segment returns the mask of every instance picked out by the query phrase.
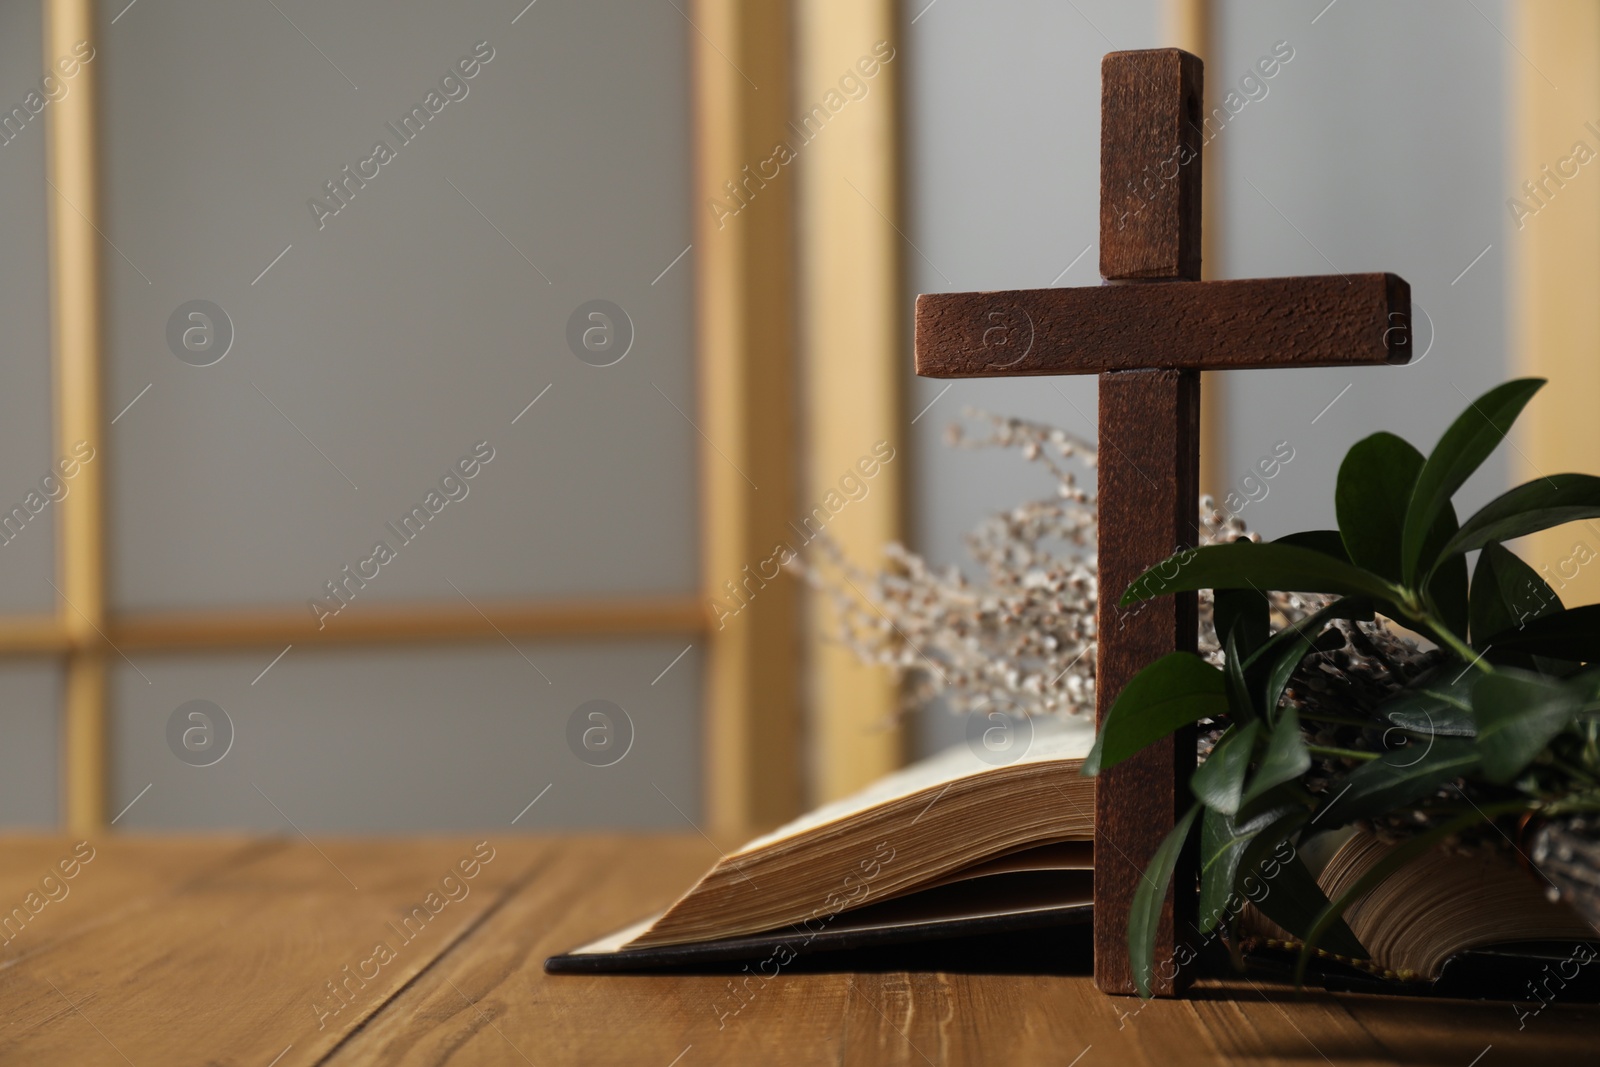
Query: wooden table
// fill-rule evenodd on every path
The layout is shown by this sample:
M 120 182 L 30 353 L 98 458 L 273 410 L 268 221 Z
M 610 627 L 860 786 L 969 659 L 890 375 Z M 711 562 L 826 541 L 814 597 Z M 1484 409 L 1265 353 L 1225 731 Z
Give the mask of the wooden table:
M 498 838 L 481 847 L 478 840 L 104 839 L 76 863 L 70 838 L 10 838 L 0 845 L 0 1064 L 86 1065 L 511 1064 L 614 1064 L 691 1067 L 704 1063 L 1102 1065 L 1416 1063 L 1485 1067 L 1524 1062 L 1594 1062 L 1600 1008 L 1551 1005 L 1522 1028 L 1512 1006 L 1379 997 L 1310 995 L 1243 982 L 1202 984 L 1188 1000 L 1148 1003 L 1100 996 L 1087 976 L 1006 976 L 938 973 L 785 974 L 750 994 L 735 1014 L 727 977 L 549 977 L 542 959 L 663 906 L 716 856 L 702 838 Z

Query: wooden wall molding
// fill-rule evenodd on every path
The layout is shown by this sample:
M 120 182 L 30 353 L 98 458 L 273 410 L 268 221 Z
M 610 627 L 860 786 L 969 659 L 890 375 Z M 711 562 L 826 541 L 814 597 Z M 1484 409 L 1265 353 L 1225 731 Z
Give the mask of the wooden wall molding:
M 476 600 L 472 605 L 460 603 L 394 605 L 372 604 L 331 621 L 321 629 L 304 609 L 153 612 L 111 616 L 106 636 L 121 650 L 177 652 L 218 651 L 291 644 L 306 648 L 413 643 L 496 642 L 506 639 L 554 640 L 639 637 L 706 632 L 708 617 L 698 597 L 612 600 L 590 599 L 553 602 Z
M 1227 414 L 1228 378 L 1220 373 L 1202 373 L 1200 491 L 1221 498 L 1229 482 L 1227 471 Z M 1201 58 L 1214 71 L 1219 69 L 1221 59 L 1211 0 L 1164 0 L 1164 44 L 1185 50 Z M 1222 271 L 1223 217 L 1219 211 L 1222 145 L 1207 145 L 1202 155 L 1202 212 L 1207 221 L 1202 236 L 1202 280 L 1215 280 Z
M 1520 481 L 1564 471 L 1600 472 L 1600 422 L 1593 415 L 1600 398 L 1600 306 L 1593 295 L 1600 290 L 1600 176 L 1587 166 L 1569 180 L 1546 181 L 1544 168 L 1570 156 L 1577 141 L 1600 153 L 1600 141 L 1590 124 L 1600 117 L 1600 7 L 1587 0 L 1545 0 L 1508 7 L 1520 56 L 1507 57 L 1513 103 L 1509 112 L 1506 232 L 1510 269 L 1511 334 L 1515 372 L 1550 379 L 1518 426 Z M 1529 537 L 1525 555 L 1568 606 L 1600 601 L 1600 563 L 1582 562 L 1600 554 L 1600 522 L 1573 523 Z M 1545 183 L 1541 197 L 1529 196 L 1524 182 Z M 1514 202 L 1534 211 L 1531 215 L 1515 209 Z
M 118 649 L 179 654 L 274 647 L 289 643 L 311 648 L 417 643 L 496 642 L 506 638 L 557 640 L 706 634 L 712 620 L 698 597 L 680 596 L 658 598 L 538 600 L 479 600 L 468 606 L 457 602 L 370 605 L 320 629 L 305 610 L 286 608 L 153 611 L 109 615 L 97 631 L 68 627 L 60 615 L 0 616 L 0 656 L 23 657 L 92 653 L 116 655 Z
M 896 5 L 890 0 L 801 0 L 798 5 L 796 101 L 801 112 L 832 97 L 850 101 L 803 149 L 800 161 L 800 261 L 804 498 L 808 505 L 824 499 L 881 440 L 898 455 L 866 482 L 869 493 L 829 522 L 825 531 L 858 566 L 878 566 L 887 543 L 903 539 L 903 474 L 909 462 L 902 397 L 908 364 L 910 305 L 903 285 L 901 232 L 899 86 L 906 59 L 901 52 Z M 880 667 L 864 665 L 837 640 L 837 622 L 828 596 L 813 592 L 808 599 L 806 642 L 811 800 L 819 802 L 843 796 L 901 766 L 906 751 L 896 682 Z
M 99 63 L 81 63 L 72 92 L 51 107 L 46 118 L 46 156 L 52 357 L 55 398 L 55 454 L 67 457 L 79 442 L 87 442 L 99 454 L 104 454 L 101 411 L 101 253 L 98 150 L 96 132 Z M 74 480 L 73 492 L 56 505 L 58 624 L 76 650 L 68 655 L 65 668 L 63 724 L 63 794 L 65 822 L 76 833 L 97 831 L 106 820 L 106 743 L 105 664 L 93 641 L 104 627 L 106 608 L 104 535 L 105 461 L 84 464 Z M 58 58 L 73 57 L 80 41 L 98 50 L 93 0 L 44 0 L 43 62 L 53 66 Z
M 695 144 L 694 210 L 699 408 L 702 594 L 719 620 L 708 632 L 705 704 L 705 808 L 713 835 L 731 842 L 752 830 L 771 827 L 797 814 L 804 800 L 801 767 L 799 589 L 789 576 L 766 577 L 756 570 L 786 538 L 796 507 L 794 176 L 787 165 L 773 163 L 775 146 L 792 138 L 792 9 L 790 0 L 696 0 L 692 7 Z

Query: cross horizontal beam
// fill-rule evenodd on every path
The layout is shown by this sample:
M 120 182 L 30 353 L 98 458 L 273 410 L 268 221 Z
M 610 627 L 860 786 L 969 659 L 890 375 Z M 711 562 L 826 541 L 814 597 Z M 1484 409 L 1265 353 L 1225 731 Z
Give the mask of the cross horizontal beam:
M 1407 363 L 1412 351 L 1409 285 L 1395 274 L 1366 274 L 1200 282 L 1129 282 L 1090 287 L 919 295 L 914 316 L 917 374 L 937 378 L 1083 374 L 1147 368 L 1222 370 Z

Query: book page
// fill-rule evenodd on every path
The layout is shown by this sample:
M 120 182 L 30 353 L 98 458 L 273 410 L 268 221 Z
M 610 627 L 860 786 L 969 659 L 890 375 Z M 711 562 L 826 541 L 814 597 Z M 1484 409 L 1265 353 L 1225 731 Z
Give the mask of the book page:
M 1085 759 L 1094 742 L 1094 724 L 1088 716 L 1066 720 L 1045 716 L 1031 720 L 1035 733 L 1025 754 L 1007 764 L 993 765 L 980 760 L 964 742 L 889 775 L 851 795 L 823 805 L 781 827 L 751 841 L 729 855 L 736 857 L 871 809 L 883 803 L 915 794 L 922 790 L 944 786 L 956 780 L 1026 764 Z

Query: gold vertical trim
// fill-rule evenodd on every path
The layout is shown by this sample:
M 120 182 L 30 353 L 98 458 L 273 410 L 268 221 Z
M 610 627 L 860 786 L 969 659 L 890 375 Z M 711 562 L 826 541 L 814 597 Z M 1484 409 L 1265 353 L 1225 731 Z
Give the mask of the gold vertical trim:
M 51 301 L 56 411 L 55 440 L 59 456 L 70 457 L 80 441 L 101 452 L 101 336 L 100 245 L 95 103 L 98 63 L 81 64 L 72 92 L 51 107 L 47 119 L 50 192 Z M 58 504 L 58 584 L 66 600 L 64 625 L 85 641 L 103 624 L 105 613 L 103 537 L 103 463 L 84 463 L 74 479 L 73 492 Z M 72 55 L 75 44 L 92 41 L 92 4 L 87 0 L 48 0 L 45 13 L 47 62 Z
M 712 614 L 707 652 L 705 804 L 713 834 L 729 837 L 776 824 L 798 812 L 802 802 L 798 590 L 788 574 L 774 574 L 776 547 L 794 537 L 786 532 L 794 504 L 794 176 L 783 166 L 775 178 L 763 165 L 787 134 L 791 95 L 791 10 L 788 0 L 697 0 L 693 8 L 696 145 L 694 196 L 700 423 L 706 442 L 701 448 L 702 586 Z
M 59 458 L 73 458 L 80 441 L 102 455 L 100 238 L 95 104 L 99 63 L 83 62 L 74 78 L 74 91 L 52 105 L 47 116 L 47 173 L 49 184 L 50 291 L 55 400 L 55 450 Z M 67 656 L 63 724 L 63 779 L 66 823 L 73 832 L 87 833 L 104 827 L 106 752 L 105 665 L 95 641 L 105 622 L 104 523 L 104 460 L 83 464 L 74 479 L 73 491 L 57 505 L 57 579 L 61 625 L 79 649 Z M 94 47 L 94 6 L 91 0 L 44 0 L 44 60 L 48 64 L 81 60 L 83 47 Z
M 66 661 L 63 698 L 63 757 L 66 775 L 64 786 L 67 831 L 80 835 L 96 833 L 106 829 L 108 784 L 108 749 L 106 733 L 107 680 L 105 658 L 97 653 L 73 653 Z
M 853 472 L 868 494 L 845 507 L 823 527 L 849 558 L 863 565 L 877 565 L 887 544 L 902 537 L 902 475 L 907 462 L 901 394 L 907 359 L 903 327 L 910 310 L 902 289 L 899 183 L 898 76 L 906 58 L 897 51 L 896 5 L 890 0 L 799 0 L 797 111 L 809 117 L 832 102 L 846 101 L 799 151 L 805 473 L 804 511 L 844 497 L 839 481 Z M 881 668 L 864 666 L 836 640 L 836 620 L 827 596 L 813 595 L 809 601 L 807 643 L 811 786 L 814 800 L 825 801 L 847 794 L 901 765 L 904 754 L 897 685 Z M 878 464 L 872 450 L 880 440 L 896 451 L 891 462 Z M 876 473 L 866 479 L 856 465 L 864 459 Z
M 1220 373 L 1203 373 L 1201 393 L 1201 450 L 1200 491 L 1220 497 L 1224 493 L 1227 480 L 1226 460 L 1227 377 Z M 1210 67 L 1213 59 L 1214 34 L 1212 5 L 1209 0 L 1165 0 L 1164 17 L 1167 43 L 1196 55 Z M 1217 277 L 1223 243 L 1217 193 L 1219 167 L 1214 146 L 1207 145 L 1202 152 L 1202 278 L 1209 280 Z M 1208 87 L 1208 102 L 1213 97 Z
M 1600 422 L 1593 414 L 1600 397 L 1600 269 L 1600 178 L 1586 166 L 1572 179 L 1546 179 L 1581 141 L 1592 155 L 1600 146 L 1600 7 L 1589 0 L 1545 0 L 1513 5 L 1514 33 L 1521 55 L 1508 57 L 1513 93 L 1507 199 L 1514 358 L 1518 372 L 1550 379 L 1515 432 L 1522 438 L 1521 478 L 1565 471 L 1600 473 Z M 1581 543 L 1590 555 L 1600 553 L 1600 523 L 1574 523 L 1530 537 L 1524 553 L 1569 606 L 1600 601 L 1600 564 L 1582 565 L 1588 557 L 1573 550 Z M 1524 182 L 1544 183 L 1535 197 L 1522 186 Z

